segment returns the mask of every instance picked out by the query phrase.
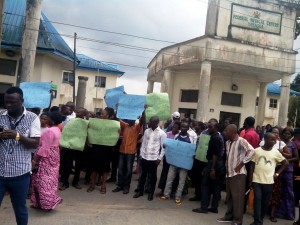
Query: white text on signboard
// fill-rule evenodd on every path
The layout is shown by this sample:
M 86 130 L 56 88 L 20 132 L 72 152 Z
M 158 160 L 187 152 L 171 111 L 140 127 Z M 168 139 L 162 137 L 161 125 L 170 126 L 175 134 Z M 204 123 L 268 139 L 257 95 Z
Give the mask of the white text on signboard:
M 277 34 L 279 35 L 281 31 L 281 25 L 282 15 L 279 13 L 262 10 L 233 4 L 232 6 L 231 23 L 232 26 L 249 29 L 256 30 L 269 33 Z

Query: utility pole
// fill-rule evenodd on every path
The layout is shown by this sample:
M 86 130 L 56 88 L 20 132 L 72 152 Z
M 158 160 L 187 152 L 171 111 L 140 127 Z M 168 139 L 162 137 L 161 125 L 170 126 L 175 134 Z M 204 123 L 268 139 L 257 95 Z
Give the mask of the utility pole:
M 76 104 L 75 93 L 76 85 L 75 87 L 76 81 L 76 42 L 77 34 L 75 31 L 74 36 L 74 49 L 73 64 L 73 103 Z
M 36 53 L 40 22 L 42 5 L 42 0 L 27 0 L 26 5 L 26 10 L 25 25 L 22 39 L 21 56 L 19 61 L 19 65 L 17 81 L 18 86 L 21 82 L 30 82 L 34 71 L 34 66 Z
M 3 20 L 4 10 L 5 0 L 0 0 L 0 51 L 1 51 L 2 35 L 3 24 Z

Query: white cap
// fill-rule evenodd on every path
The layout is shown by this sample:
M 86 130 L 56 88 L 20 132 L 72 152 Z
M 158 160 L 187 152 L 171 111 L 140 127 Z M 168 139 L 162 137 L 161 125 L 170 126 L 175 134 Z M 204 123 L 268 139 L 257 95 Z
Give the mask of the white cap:
M 173 112 L 172 117 L 175 118 L 180 118 L 180 113 L 178 112 Z

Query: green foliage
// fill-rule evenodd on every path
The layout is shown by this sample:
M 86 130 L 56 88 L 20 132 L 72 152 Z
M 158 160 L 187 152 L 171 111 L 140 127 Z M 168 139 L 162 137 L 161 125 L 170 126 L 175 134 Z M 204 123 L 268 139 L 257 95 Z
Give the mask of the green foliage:
M 300 17 L 297 17 L 295 31 L 295 39 L 297 39 L 297 38 L 300 34 Z
M 300 127 L 300 103 L 299 105 L 300 100 L 299 97 L 292 96 L 290 99 L 289 105 L 288 122 L 288 124 L 293 123 L 290 125 L 294 126 L 293 118 L 292 114 L 295 114 L 296 112 L 295 105 L 292 104 L 295 104 L 295 98 L 297 98 L 297 114 L 296 123 L 296 127 Z M 293 90 L 299 92 L 300 92 L 300 74 L 297 74 L 297 75 L 291 84 L 291 90 Z M 291 99 L 292 97 L 293 99 L 292 101 Z M 291 122 L 290 120 L 291 118 Z M 300 30 L 299 31 L 300 33 Z
M 288 126 L 294 127 L 297 114 L 298 102 L 298 97 L 296 96 L 291 96 L 289 100 L 288 118 Z
M 300 92 L 300 74 L 297 74 L 297 75 L 291 84 L 291 89 L 295 91 Z

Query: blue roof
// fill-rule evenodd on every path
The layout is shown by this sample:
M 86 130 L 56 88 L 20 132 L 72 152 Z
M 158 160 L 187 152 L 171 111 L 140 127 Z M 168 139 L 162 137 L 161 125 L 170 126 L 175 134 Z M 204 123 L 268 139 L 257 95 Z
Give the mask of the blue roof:
M 76 55 L 79 61 L 80 61 L 78 67 L 77 67 L 78 69 L 96 71 L 103 72 L 115 74 L 122 76 L 125 72 L 119 70 L 114 66 L 107 64 L 104 63 L 100 61 L 98 61 L 83 54 L 78 54 Z
M 26 0 L 6 0 L 5 4 L 3 21 L 2 40 L 2 48 L 20 48 L 22 43 L 22 38 L 24 27 L 25 22 L 26 4 Z M 37 51 L 44 52 L 49 52 L 64 58 L 68 60 L 73 61 L 73 52 L 72 50 L 58 33 L 54 27 L 43 12 L 42 12 L 39 30 L 38 40 L 37 47 Z
M 280 86 L 274 83 L 269 83 L 267 86 L 267 90 L 268 94 L 278 96 L 280 96 L 281 89 Z M 292 90 L 290 90 L 290 95 L 293 95 L 300 96 L 300 93 Z

